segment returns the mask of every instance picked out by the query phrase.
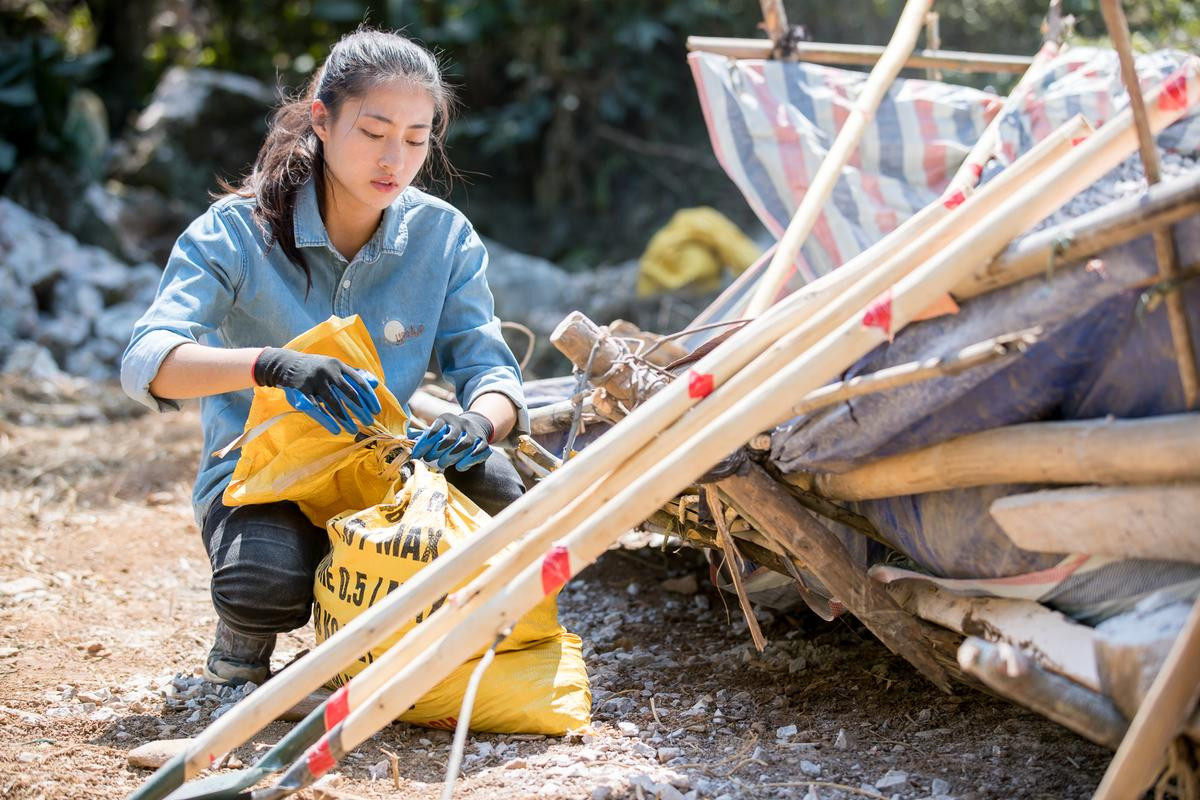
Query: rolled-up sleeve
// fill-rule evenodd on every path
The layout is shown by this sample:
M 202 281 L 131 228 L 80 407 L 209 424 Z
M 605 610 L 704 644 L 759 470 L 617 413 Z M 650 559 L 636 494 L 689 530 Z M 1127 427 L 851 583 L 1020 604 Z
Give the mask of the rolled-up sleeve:
M 203 215 L 195 220 L 178 239 L 166 264 L 155 300 L 135 326 L 121 363 L 121 380 L 124 391 L 135 400 L 155 411 L 179 410 L 176 401 L 154 397 L 149 388 L 163 361 L 174 348 L 185 343 L 197 343 L 202 335 L 216 331 L 232 306 L 246 269 L 246 254 L 236 226 L 229 223 L 219 205 L 214 205 Z
M 528 432 L 529 424 L 519 365 L 501 334 L 501 325 L 494 313 L 494 301 L 486 279 L 487 254 L 484 245 L 469 224 L 459 239 L 455 252 L 452 269 L 434 344 L 442 375 L 454 383 L 457 397 L 463 408 L 469 408 L 474 399 L 485 393 L 496 392 L 507 396 L 517 409 L 517 431 Z

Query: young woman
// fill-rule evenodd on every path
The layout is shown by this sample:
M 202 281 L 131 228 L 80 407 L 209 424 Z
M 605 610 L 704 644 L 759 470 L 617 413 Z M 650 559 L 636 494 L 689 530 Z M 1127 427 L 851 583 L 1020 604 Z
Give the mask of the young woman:
M 170 255 L 155 302 L 137 324 L 122 363 L 122 383 L 129 395 L 155 410 L 178 409 L 178 399 L 200 397 L 205 446 L 192 500 L 212 566 L 212 599 L 220 621 L 205 669 L 208 680 L 229 683 L 266 680 L 276 634 L 305 625 L 310 614 L 314 571 L 327 549 L 326 535 L 289 502 L 229 508 L 220 499 L 236 462 L 236 453 L 222 460 L 210 455 L 242 432 L 256 385 L 281 387 L 292 406 L 309 414 L 334 434 L 351 435 L 381 409 L 373 390 L 381 380 L 403 401 L 415 392 L 433 355 L 467 412 L 442 416 L 418 439 L 413 455 L 441 466 L 448 479 L 490 513 L 498 511 L 524 491 L 511 464 L 487 446 L 526 420 L 519 368 L 503 340 L 485 277 L 487 253 L 467 219 L 458 210 L 412 186 L 433 160 L 444 162 L 442 147 L 453 99 L 434 57 L 421 46 L 396 34 L 362 29 L 337 43 L 301 98 L 280 107 L 248 178 L 188 227 Z M 278 346 L 334 315 L 360 314 L 380 354 L 384 375 L 367 375 L 334 359 L 284 350 Z

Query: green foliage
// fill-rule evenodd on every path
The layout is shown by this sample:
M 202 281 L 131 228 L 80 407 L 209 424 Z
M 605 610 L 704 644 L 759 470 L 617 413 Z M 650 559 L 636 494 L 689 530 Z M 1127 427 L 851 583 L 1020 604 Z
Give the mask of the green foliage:
M 95 50 L 76 57 L 69 56 L 60 40 L 44 33 L 15 39 L 0 40 L 0 174 L 11 173 L 20 159 L 44 155 L 76 168 L 94 171 L 98 166 L 97 139 L 106 136 L 104 131 L 97 132 L 87 117 L 87 107 L 77 89 L 107 57 L 107 51 Z

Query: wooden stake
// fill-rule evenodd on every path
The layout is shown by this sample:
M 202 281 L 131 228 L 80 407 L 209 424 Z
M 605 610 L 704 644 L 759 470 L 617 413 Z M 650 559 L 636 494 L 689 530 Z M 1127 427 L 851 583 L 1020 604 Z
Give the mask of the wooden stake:
M 1179 733 L 1195 707 L 1200 686 L 1200 600 L 1197 600 L 1189 617 L 1123 739 L 1092 800 L 1122 800 L 1141 796 L 1161 769 L 1167 748 Z
M 930 447 L 883 458 L 840 474 L 788 475 L 788 481 L 837 500 L 865 500 L 995 484 L 1042 483 L 1077 484 L 1147 484 L 1200 479 L 1200 413 L 1124 420 L 1105 419 L 1020 424 L 966 435 Z
M 487 643 L 486 639 L 544 597 L 542 561 L 526 567 L 517 581 L 489 583 L 509 569 L 521 569 L 533 553 L 546 553 L 546 544 L 575 526 L 567 521 L 580 516 L 590 521 L 570 536 L 576 550 L 554 551 L 556 569 L 567 561 L 572 575 L 600 554 L 613 538 L 653 512 L 710 465 L 775 420 L 787 415 L 787 398 L 817 388 L 881 341 L 885 334 L 849 319 L 817 351 L 797 357 L 777 340 L 797 322 L 793 313 L 805 303 L 820 302 L 812 293 L 798 293 L 735 335 L 692 368 L 712 377 L 717 390 L 701 404 L 690 383 L 679 380 L 658 393 L 621 423 L 623 436 L 604 437 L 495 518 L 452 556 L 437 560 L 381 602 L 366 611 L 290 668 L 287 679 L 270 681 L 197 737 L 185 757 L 173 759 L 132 797 L 144 800 L 159 798 L 252 735 L 363 652 L 394 634 L 416 610 L 437 600 L 445 588 L 469 579 L 480 564 L 538 524 L 540 528 L 472 584 L 474 595 L 502 591 L 487 602 L 448 604 L 408 635 L 426 637 L 440 618 L 451 624 L 465 614 L 476 613 L 471 628 L 459 628 L 437 649 L 415 649 L 421 658 L 397 678 L 416 677 L 400 691 L 377 690 L 406 708 L 442 677 Z M 1128 122 L 1119 115 L 1092 140 L 1075 149 L 1062 163 L 1041 171 L 1033 184 L 1013 193 L 1004 213 L 991 213 L 975 237 L 959 237 L 930 263 L 901 283 L 893 318 L 896 328 L 911 319 L 910 302 L 928 303 L 997 250 L 1028 221 L 1044 215 L 1119 162 Z M 1186 111 L 1187 107 L 1155 115 L 1151 123 L 1163 127 Z M 374 712 L 381 725 L 397 716 L 384 705 Z M 1197 85 L 1194 63 L 1185 75 L 1191 87 Z M 609 481 L 600 480 L 613 469 L 620 471 Z M 759 385 L 765 390 L 748 394 L 748 388 Z M 407 643 L 388 652 L 404 652 Z M 969 201 L 985 197 L 986 188 Z M 755 369 L 743 369 L 754 358 Z
M 1082 553 L 1126 559 L 1160 559 L 1200 564 L 1200 484 L 1101 487 L 1093 486 L 1010 495 L 992 502 L 990 513 L 1014 544 L 1026 550 L 1056 553 Z
M 925 39 L 926 49 L 937 51 L 941 49 L 939 15 L 936 11 L 931 11 L 926 14 L 925 23 Z M 929 68 L 926 71 L 928 79 L 935 81 L 941 81 L 943 77 L 940 69 L 936 68 Z
M 1101 8 L 1110 37 L 1119 56 L 1122 76 L 1136 124 L 1142 161 L 1148 185 L 1152 186 L 1160 181 L 1161 175 L 1158 152 L 1147 118 L 1147 113 L 1134 62 L 1127 23 L 1120 0 L 1101 0 Z M 1168 318 L 1183 394 L 1185 410 L 1195 408 L 1200 389 L 1200 377 L 1197 372 L 1196 355 L 1183 296 L 1177 287 L 1171 287 L 1165 295 Z M 1178 258 L 1173 237 L 1168 229 L 1158 229 L 1152 234 L 1160 276 L 1164 283 L 1169 283 L 1179 275 Z
M 759 0 L 764 22 L 762 26 L 773 44 L 773 48 L 776 54 L 780 53 L 788 35 L 789 25 L 782 0 Z
M 960 667 L 999 694 L 1054 721 L 1096 743 L 1116 749 L 1127 728 L 1126 720 L 1107 697 L 1043 669 L 1019 649 L 1006 643 L 994 644 L 971 636 L 960 646 L 958 659 Z M 1123 800 L 1135 797 L 1136 793 L 1119 795 Z
M 878 106 L 913 49 L 932 0 L 907 0 L 893 36 L 862 89 L 854 106 L 812 180 L 783 236 L 769 265 L 757 284 L 746 314 L 751 317 L 757 316 L 774 303 L 788 276 L 794 268 L 795 259 L 833 191 L 844 167 L 849 162 Z
M 904 59 L 903 68 L 927 69 L 934 68 L 966 73 L 1023 73 L 1031 66 L 1033 58 L 1020 56 L 935 50 L 919 50 Z M 798 60 L 819 63 L 845 65 L 875 65 L 884 52 L 884 47 L 810 42 L 797 42 L 791 56 Z M 688 36 L 686 44 L 689 51 L 714 53 L 737 59 L 768 59 L 772 56 L 773 42 L 769 40 L 716 37 Z

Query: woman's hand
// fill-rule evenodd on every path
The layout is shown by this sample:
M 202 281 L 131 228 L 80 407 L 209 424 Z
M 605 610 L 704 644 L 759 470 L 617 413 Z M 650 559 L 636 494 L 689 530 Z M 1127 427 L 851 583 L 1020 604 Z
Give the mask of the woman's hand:
M 360 429 L 351 414 L 364 426 L 370 426 L 382 407 L 374 391 L 379 381 L 370 373 L 352 368 L 336 358 L 311 354 L 280 348 L 264 348 L 254 363 L 253 376 L 258 385 L 283 388 L 288 402 L 295 408 L 307 414 L 335 435 L 343 431 L 353 434 Z
M 472 411 L 459 414 L 445 413 L 436 418 L 432 425 L 417 436 L 412 452 L 412 458 L 423 460 L 444 470 L 454 466 L 460 471 L 465 471 L 487 459 L 491 452 L 490 444 L 495 432 L 492 422 L 485 415 Z

